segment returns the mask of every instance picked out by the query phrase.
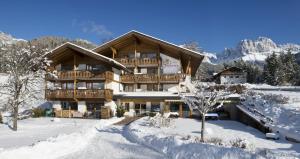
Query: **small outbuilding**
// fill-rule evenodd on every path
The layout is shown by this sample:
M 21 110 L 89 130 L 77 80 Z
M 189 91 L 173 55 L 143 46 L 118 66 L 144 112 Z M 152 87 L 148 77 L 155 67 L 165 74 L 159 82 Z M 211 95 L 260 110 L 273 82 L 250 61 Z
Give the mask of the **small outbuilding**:
M 246 79 L 247 75 L 246 73 L 243 69 L 236 67 L 229 67 L 214 75 L 213 77 L 216 83 L 221 84 L 241 84 L 246 83 L 247 77 Z

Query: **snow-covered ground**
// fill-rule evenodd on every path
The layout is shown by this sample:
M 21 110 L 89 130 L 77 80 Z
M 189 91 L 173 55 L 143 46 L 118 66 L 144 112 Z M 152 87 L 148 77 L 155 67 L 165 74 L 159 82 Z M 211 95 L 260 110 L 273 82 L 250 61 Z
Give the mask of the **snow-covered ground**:
M 246 95 L 246 101 L 242 103 L 245 108 L 253 111 L 248 111 L 248 113 L 255 115 L 262 120 L 266 121 L 266 124 L 274 130 L 280 132 L 283 136 L 287 136 L 294 139 L 300 141 L 300 92 L 296 91 L 292 91 L 270 90 L 255 90 L 253 93 Z M 267 118 L 271 119 L 274 122 L 268 122 L 268 120 L 264 120 Z
M 18 159 L 22 158 L 31 159 L 44 159 L 67 158 L 80 158 L 84 159 L 87 158 L 91 159 L 95 158 L 107 158 L 111 159 L 116 158 L 165 158 L 163 154 L 142 145 L 140 145 L 128 139 L 127 138 L 126 132 L 122 126 L 111 125 L 123 119 L 121 118 L 114 118 L 106 120 L 66 119 L 59 119 L 52 123 L 51 118 L 38 118 L 34 119 L 26 119 L 19 122 L 19 129 L 17 132 L 13 132 L 5 125 L 1 125 L 0 132 L 0 143 L 3 147 L 0 151 L 0 159 Z
M 79 132 L 94 126 L 99 122 L 98 120 L 80 119 L 53 118 L 30 118 L 23 120 L 19 120 L 18 125 L 18 131 L 13 131 L 6 125 L 0 123 L 0 149 L 10 149 L 19 147 L 24 146 L 29 146 L 41 141 L 43 141 L 51 137 L 55 137 L 62 134 L 70 134 L 75 132 Z
M 216 137 L 222 139 L 225 144 L 237 138 L 245 139 L 248 142 L 249 148 L 248 152 L 238 148 L 231 148 L 212 145 L 195 142 L 195 136 L 200 138 L 201 125 L 200 121 L 193 119 L 184 119 L 180 118 L 174 120 L 174 124 L 170 127 L 164 128 L 149 127 L 149 120 L 143 118 L 130 125 L 130 133 L 132 137 L 144 144 L 157 149 L 157 150 L 165 153 L 173 158 L 201 158 L 205 155 L 205 158 L 263 158 L 289 158 L 287 157 L 295 158 L 300 157 L 300 144 L 291 143 L 283 139 L 277 140 L 267 140 L 263 133 L 253 128 L 234 121 L 208 121 L 206 124 L 206 138 L 214 138 Z
M 21 158 L 40 159 L 52 159 L 61 158 L 65 159 L 74 158 L 79 159 L 87 158 L 91 159 L 96 158 L 107 158 L 111 159 L 118 158 L 137 158 L 141 159 L 152 158 L 203 158 L 205 155 L 205 159 L 216 158 L 265 158 L 267 153 L 267 158 L 294 158 L 299 157 L 300 149 L 300 145 L 289 142 L 283 139 L 275 141 L 265 139 L 264 134 L 255 129 L 234 121 L 208 121 L 206 124 L 207 129 L 206 138 L 219 137 L 225 144 L 237 138 L 246 139 L 250 148 L 246 150 L 225 146 L 218 146 L 210 144 L 203 144 L 196 140 L 200 136 L 201 122 L 194 119 L 185 119 L 181 118 L 172 120 L 173 124 L 169 127 L 158 128 L 149 125 L 148 116 L 134 122 L 128 126 L 111 125 L 123 118 L 114 118 L 105 120 L 67 119 L 62 119 L 51 121 L 51 118 L 46 118 L 26 119 L 19 122 L 19 131 L 15 132 L 11 131 L 6 125 L 1 125 L 0 130 L 0 143 L 2 147 L 0 154 L 0 159 L 17 159 Z M 262 149 L 268 149 L 267 151 Z

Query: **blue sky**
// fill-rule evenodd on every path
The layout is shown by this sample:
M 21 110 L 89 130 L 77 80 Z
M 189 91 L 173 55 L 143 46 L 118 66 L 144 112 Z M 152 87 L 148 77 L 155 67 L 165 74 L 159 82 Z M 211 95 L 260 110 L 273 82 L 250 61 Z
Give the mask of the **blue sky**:
M 220 52 L 226 47 L 235 47 L 240 40 L 247 38 L 254 39 L 260 36 L 264 36 L 272 38 L 276 43 L 300 43 L 300 0 L 193 0 L 171 0 L 150 0 L 146 1 L 140 0 L 108 0 L 104 1 L 88 0 L 53 0 L 49 1 L 33 0 L 10 0 L 8 1 L 1 1 L 0 18 L 0 31 L 9 33 L 18 38 L 29 39 L 49 35 L 63 36 L 70 38 L 79 38 L 86 39 L 98 44 L 104 40 L 112 37 L 116 37 L 131 30 L 137 30 L 177 44 L 181 44 L 187 41 L 197 41 L 205 50 L 215 52 Z

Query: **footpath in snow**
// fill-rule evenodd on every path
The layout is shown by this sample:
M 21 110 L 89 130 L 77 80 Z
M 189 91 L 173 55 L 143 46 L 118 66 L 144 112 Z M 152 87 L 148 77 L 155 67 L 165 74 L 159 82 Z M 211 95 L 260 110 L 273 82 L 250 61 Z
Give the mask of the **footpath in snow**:
M 151 158 L 166 158 L 163 154 L 153 150 L 148 147 L 139 144 L 127 139 L 123 126 L 111 125 L 123 119 L 121 118 L 112 118 L 114 119 L 102 120 L 94 120 L 93 125 L 83 126 L 85 123 L 83 118 L 81 123 L 76 123 L 82 127 L 75 132 L 67 134 L 61 133 L 55 137 L 51 137 L 43 141 L 37 142 L 29 146 L 22 146 L 13 149 L 11 145 L 15 145 L 15 141 L 6 143 L 8 148 L 0 150 L 0 159 L 18 159 L 22 158 L 29 159 L 53 159 L 60 158 L 67 159 L 71 158 L 78 159 L 85 159 L 87 158 L 92 159 L 105 158 L 109 159 L 130 158 L 144 159 Z M 28 122 L 33 124 L 21 124 L 20 132 L 16 132 L 21 136 L 30 134 L 35 135 L 39 134 L 37 129 L 29 127 L 35 123 L 30 120 L 44 120 L 40 118 L 38 119 L 28 119 L 28 121 L 24 120 L 24 122 Z M 66 120 L 60 130 L 68 129 L 68 121 L 73 119 L 62 119 Z M 11 131 L 6 137 L 13 136 L 12 138 L 18 136 Z M 46 125 L 44 126 L 49 128 L 51 130 L 52 128 Z

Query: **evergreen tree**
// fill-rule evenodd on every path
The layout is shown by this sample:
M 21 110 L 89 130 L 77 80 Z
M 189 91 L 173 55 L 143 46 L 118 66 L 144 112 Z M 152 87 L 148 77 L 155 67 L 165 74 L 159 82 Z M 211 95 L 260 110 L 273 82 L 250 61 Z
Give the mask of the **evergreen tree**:
M 266 58 L 266 65 L 264 67 L 264 78 L 266 83 L 272 85 L 277 85 L 279 80 L 282 78 L 277 76 L 279 74 L 278 71 L 279 64 L 278 62 L 277 55 L 273 52 L 271 55 Z

